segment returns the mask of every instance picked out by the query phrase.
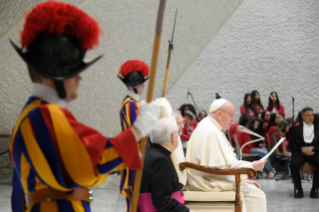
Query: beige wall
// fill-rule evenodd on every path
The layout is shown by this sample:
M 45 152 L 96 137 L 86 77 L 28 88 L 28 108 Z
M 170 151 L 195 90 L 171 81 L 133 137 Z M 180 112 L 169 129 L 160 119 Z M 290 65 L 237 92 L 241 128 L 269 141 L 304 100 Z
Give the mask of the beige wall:
M 301 1 L 297 0 L 268 0 L 264 1 L 256 0 L 246 0 L 231 18 L 202 52 L 170 91 L 167 96 L 174 108 L 178 108 L 182 103 L 191 102 L 190 98 L 186 99 L 186 91 L 190 88 L 197 104 L 200 109 L 208 110 L 209 106 L 215 97 L 215 92 L 221 93 L 223 97 L 234 103 L 236 110 L 236 122 L 239 117 L 239 109 L 243 102 L 244 94 L 256 89 L 260 92 L 262 103 L 267 107 L 269 93 L 276 90 L 285 109 L 287 118 L 292 116 L 292 95 L 295 99 L 295 117 L 302 108 L 308 106 L 313 107 L 315 114 L 319 112 L 318 78 L 319 56 L 319 4 L 318 0 Z
M 77 5 L 98 20 L 104 33 L 98 48 L 88 53 L 85 59 L 89 60 L 101 54 L 105 55 L 103 59 L 83 74 L 83 79 L 79 91 L 79 99 L 67 106 L 79 120 L 99 130 L 105 134 L 114 135 L 120 131 L 120 125 L 118 111 L 127 90 L 116 76 L 121 64 L 130 59 L 136 59 L 143 60 L 150 65 L 152 51 L 157 10 L 159 1 L 139 0 L 119 0 L 115 1 L 97 0 L 68 0 L 67 2 Z M 164 20 L 158 67 L 154 97 L 160 97 L 164 75 L 168 46 L 167 42 L 170 38 L 176 8 L 178 11 L 178 16 L 174 42 L 175 49 L 172 56 L 168 84 L 168 92 L 207 45 L 222 26 L 241 4 L 243 0 L 229 0 L 225 1 L 213 0 L 181 0 L 179 1 L 167 1 Z M 39 1 L 33 0 L 0 0 L 0 7 L 0 129 L 0 133 L 10 133 L 11 130 L 20 111 L 31 92 L 31 84 L 26 71 L 26 66 L 13 50 L 8 41 L 9 38 L 18 42 L 18 31 L 23 27 L 22 12 L 30 9 Z

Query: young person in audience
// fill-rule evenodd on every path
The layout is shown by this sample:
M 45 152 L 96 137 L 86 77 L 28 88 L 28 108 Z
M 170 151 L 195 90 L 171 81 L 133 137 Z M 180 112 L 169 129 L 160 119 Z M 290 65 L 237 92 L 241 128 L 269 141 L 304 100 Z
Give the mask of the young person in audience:
M 284 121 L 281 122 L 277 127 L 274 133 L 274 135 L 277 141 L 278 141 L 282 138 L 280 137 L 284 137 L 286 138 L 284 142 L 285 146 L 287 151 L 290 152 L 289 148 L 288 147 L 289 143 L 289 139 L 287 138 L 287 134 L 289 131 L 291 127 L 291 126 L 288 122 L 284 120 Z M 282 143 L 278 148 L 280 152 L 283 152 L 283 148 Z
M 198 115 L 197 117 L 197 121 L 199 122 L 207 116 L 207 112 L 205 110 L 201 110 Z
M 291 133 L 291 137 L 289 143 L 289 147 L 292 153 L 290 166 L 291 168 L 291 173 L 294 183 L 296 187 L 297 191 L 295 198 L 300 198 L 304 197 L 304 195 L 301 183 L 301 179 L 299 170 L 302 165 L 307 162 L 314 166 L 315 172 L 313 177 L 313 181 L 312 188 L 310 192 L 310 198 L 318 199 L 319 177 L 319 127 L 314 125 L 313 122 L 314 118 L 313 109 L 309 107 L 307 107 L 302 110 L 302 116 L 303 122 L 298 126 L 292 128 Z
M 265 139 L 265 143 L 267 143 L 267 135 L 266 137 L 267 130 L 269 123 L 271 114 L 270 112 L 266 110 L 267 111 L 263 111 L 262 114 L 262 120 L 264 121 L 263 128 L 263 136 Z
M 191 104 L 184 104 L 180 106 L 179 110 L 180 110 L 183 117 L 184 117 L 184 116 L 187 111 L 191 111 L 195 116 L 197 115 L 195 107 Z
M 268 111 L 263 111 L 262 114 L 262 119 L 263 119 L 265 123 L 269 123 L 270 119 L 270 117 L 271 113 Z
M 264 157 L 267 153 L 268 155 L 268 151 L 266 148 L 265 149 L 261 143 L 252 143 L 245 146 L 242 151 L 244 153 L 253 154 L 257 154 L 261 157 Z M 251 118 L 246 127 L 248 129 L 260 135 L 262 135 L 262 128 L 259 127 L 261 123 L 261 121 L 256 118 Z M 275 176 L 275 172 L 272 166 L 271 165 L 269 159 L 265 164 L 264 170 L 262 174 L 263 179 L 264 178 L 276 178 Z M 250 141 L 251 141 L 258 138 L 245 132 L 239 132 L 238 137 L 238 141 L 240 145 L 241 146 Z
M 184 126 L 182 131 L 181 138 L 182 143 L 185 155 L 186 155 L 186 151 L 188 144 L 188 142 L 191 136 L 193 131 L 197 126 L 197 122 L 195 118 L 195 116 L 191 111 L 187 111 L 184 115 Z
M 253 111 L 256 115 L 258 112 L 262 112 L 264 111 L 264 107 L 262 103 L 261 102 L 259 92 L 257 90 L 253 90 L 251 93 L 252 99 L 252 105 Z
M 255 117 L 255 115 L 252 109 L 252 98 L 250 93 L 246 93 L 244 97 L 244 101 L 243 105 L 240 108 L 240 113 L 243 114 L 247 114 L 251 116 L 251 117 Z
M 313 122 L 314 126 L 319 126 L 319 113 L 315 113 L 314 116 L 314 121 Z
M 302 117 L 302 111 L 299 111 L 295 120 L 295 126 L 297 126 L 301 124 L 303 122 Z
M 237 126 L 239 125 L 243 126 L 247 126 L 246 125 L 251 118 L 248 114 L 242 114 L 239 119 L 239 121 L 232 124 L 229 129 L 229 138 L 233 147 L 235 147 L 234 135 L 237 135 L 239 131 L 237 130 Z
M 279 113 L 272 113 L 271 116 L 270 120 L 268 125 L 266 134 L 269 136 L 267 138 L 267 135 L 265 138 L 265 139 L 267 146 L 269 142 L 268 138 L 269 137 L 270 138 L 273 134 L 277 127 L 284 119 L 284 118 L 283 114 Z
M 266 110 L 267 110 L 273 113 L 282 113 L 285 117 L 285 110 L 282 104 L 280 104 L 280 101 L 277 93 L 275 92 L 271 92 L 269 98 L 268 106 L 267 106 Z
M 261 120 L 262 120 L 262 112 L 258 112 L 256 115 L 256 119 L 257 118 Z

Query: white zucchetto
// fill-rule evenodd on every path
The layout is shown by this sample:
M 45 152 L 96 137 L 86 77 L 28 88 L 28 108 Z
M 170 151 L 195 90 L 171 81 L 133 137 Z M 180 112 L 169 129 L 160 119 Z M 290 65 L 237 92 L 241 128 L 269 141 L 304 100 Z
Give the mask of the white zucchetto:
M 222 107 L 227 101 L 228 100 L 224 99 L 221 98 L 219 99 L 214 100 L 212 104 L 210 105 L 209 112 L 210 113 L 215 111 Z

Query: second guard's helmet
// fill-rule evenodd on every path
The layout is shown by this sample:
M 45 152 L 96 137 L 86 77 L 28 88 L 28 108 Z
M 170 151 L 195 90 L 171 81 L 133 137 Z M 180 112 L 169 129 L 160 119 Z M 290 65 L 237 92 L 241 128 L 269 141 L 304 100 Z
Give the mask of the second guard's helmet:
M 143 84 L 145 81 L 149 79 L 148 74 L 149 76 L 149 67 L 145 62 L 137 60 L 129 60 L 122 65 L 118 74 L 118 76 L 127 87 L 136 88 Z

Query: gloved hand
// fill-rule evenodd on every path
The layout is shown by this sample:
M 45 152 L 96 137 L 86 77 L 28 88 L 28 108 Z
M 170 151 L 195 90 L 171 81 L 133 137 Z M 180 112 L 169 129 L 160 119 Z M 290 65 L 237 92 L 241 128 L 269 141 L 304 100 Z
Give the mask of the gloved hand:
M 149 103 L 146 103 L 146 101 L 144 99 L 140 104 L 138 111 L 138 116 L 133 125 L 135 127 L 139 130 L 142 135 L 142 137 L 144 137 L 152 130 L 159 118 L 160 114 L 160 110 L 157 104 L 153 101 Z

